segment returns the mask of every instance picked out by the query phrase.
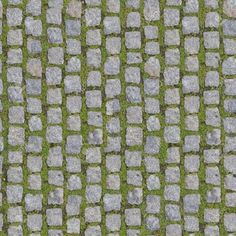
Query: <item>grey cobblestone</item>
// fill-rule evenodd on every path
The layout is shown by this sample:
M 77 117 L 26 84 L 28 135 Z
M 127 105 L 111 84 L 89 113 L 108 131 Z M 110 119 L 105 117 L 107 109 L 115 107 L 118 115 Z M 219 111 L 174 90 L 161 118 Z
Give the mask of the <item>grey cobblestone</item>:
M 0 2 L 0 195 L 0 235 L 60 236 L 64 235 L 111 236 L 164 235 L 169 236 L 192 235 L 234 235 L 236 231 L 235 225 L 236 189 L 236 91 L 236 40 L 236 4 L 229 0 L 168 0 L 164 1 L 154 0 L 50 0 L 46 2 L 39 0 L 8 0 Z

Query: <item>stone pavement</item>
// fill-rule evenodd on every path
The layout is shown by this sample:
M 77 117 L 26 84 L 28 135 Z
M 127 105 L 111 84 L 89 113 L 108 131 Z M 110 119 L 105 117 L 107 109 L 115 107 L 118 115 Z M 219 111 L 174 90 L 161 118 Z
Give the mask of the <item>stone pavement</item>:
M 155 235 L 166 236 L 197 235 L 213 236 L 236 235 L 236 0 L 139 0 L 2 0 L 0 7 L 0 60 L 0 171 L 0 235 L 19 236 L 23 235 L 42 236 L 82 235 L 87 236 L 132 236 Z

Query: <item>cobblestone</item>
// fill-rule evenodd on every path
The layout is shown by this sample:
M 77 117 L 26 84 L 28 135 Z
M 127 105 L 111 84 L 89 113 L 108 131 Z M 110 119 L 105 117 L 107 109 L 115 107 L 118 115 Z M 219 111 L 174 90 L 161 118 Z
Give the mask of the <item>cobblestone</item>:
M 229 0 L 168 0 L 164 1 L 154 0 L 50 0 L 46 2 L 39 0 L 9 0 L 0 2 L 0 212 L 0 235 L 29 235 L 33 236 L 46 235 L 52 236 L 73 235 L 98 236 L 105 235 L 113 236 L 162 235 L 170 236 L 191 235 L 234 235 L 236 231 L 235 225 L 236 189 L 236 77 L 236 26 L 236 4 Z

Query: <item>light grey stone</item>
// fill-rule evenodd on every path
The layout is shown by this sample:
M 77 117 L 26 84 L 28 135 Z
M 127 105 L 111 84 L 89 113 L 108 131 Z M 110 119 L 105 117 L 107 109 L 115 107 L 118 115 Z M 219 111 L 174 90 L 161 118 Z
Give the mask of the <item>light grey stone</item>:
M 175 67 L 166 67 L 164 71 L 164 76 L 165 84 L 168 85 L 172 85 L 170 86 L 177 85 L 179 83 L 180 79 L 180 72 L 179 68 Z
M 214 209 L 207 208 L 209 209 L 205 209 L 204 214 L 204 221 L 208 223 L 218 223 L 220 218 L 220 216 L 219 209 L 216 209 L 212 208 Z
M 150 116 L 147 120 L 146 123 L 148 132 L 149 131 L 156 131 L 160 130 L 161 126 L 160 128 L 160 122 L 158 118 L 154 116 Z
M 180 36 L 179 31 L 178 29 L 174 29 L 172 30 L 166 30 L 165 32 L 165 36 L 164 41 L 165 45 L 172 46 L 180 45 Z
M 48 173 L 48 183 L 52 185 L 59 186 L 63 186 L 64 180 L 64 176 L 62 172 L 63 171 L 55 170 L 49 170 Z
M 166 236 L 181 236 L 182 234 L 182 230 L 181 225 L 175 224 L 169 224 L 171 225 L 167 225 L 166 228 Z
M 105 194 L 103 198 L 105 212 L 115 211 L 119 211 L 121 208 L 121 194 Z
M 165 206 L 165 210 L 166 220 L 173 221 L 179 221 L 181 218 L 179 206 L 172 204 L 168 204 Z
M 149 175 L 146 181 L 147 188 L 149 191 L 152 190 L 159 190 L 160 188 L 160 180 L 158 176 L 154 175 L 150 175 L 150 177 Z
M 23 101 L 23 99 L 22 88 L 17 86 L 11 86 L 9 87 L 8 88 L 8 98 L 10 101 L 11 102 L 18 103 L 22 103 Z
M 187 213 L 197 213 L 199 211 L 200 203 L 200 195 L 198 194 L 189 194 L 185 195 L 185 196 L 183 200 L 184 202 L 184 211 Z
M 144 33 L 146 38 L 149 39 L 157 39 L 158 37 L 158 28 L 157 26 L 147 25 L 148 26 L 144 26 Z
M 125 81 L 129 83 L 135 83 L 139 84 L 141 80 L 140 68 L 136 67 L 129 67 L 125 69 Z
M 47 29 L 48 41 L 50 43 L 55 43 L 59 44 L 64 42 L 63 41 L 61 29 L 57 28 L 51 27 Z
M 198 232 L 199 230 L 199 219 L 195 216 L 185 216 L 184 219 L 184 229 L 189 232 Z
M 144 149 L 145 153 L 150 154 L 155 154 L 159 153 L 160 145 L 160 138 L 158 137 L 152 136 L 148 136 L 147 135 L 145 144 Z
M 146 227 L 146 229 L 152 231 L 156 231 L 160 229 L 160 227 L 159 218 L 154 216 L 148 216 L 145 221 Z
M 221 131 L 218 129 L 214 129 L 212 130 L 208 132 L 207 131 L 206 138 L 206 143 L 210 145 L 219 145 L 221 142 Z
M 184 107 L 186 112 L 191 113 L 197 113 L 199 110 L 200 104 L 199 97 L 197 96 L 186 96 L 184 100 Z
M 205 27 L 218 28 L 219 26 L 220 21 L 220 17 L 218 13 L 216 12 L 208 12 L 205 17 Z
M 42 34 L 42 21 L 40 20 L 34 20 L 34 18 L 32 17 L 26 17 L 25 22 L 25 31 L 27 35 L 37 36 L 41 36 Z
M 142 184 L 142 179 L 143 181 L 142 175 L 140 171 L 130 170 L 128 170 L 127 173 L 127 184 L 137 186 L 141 186 Z
M 127 226 L 140 226 L 141 224 L 141 214 L 140 209 L 136 208 L 131 208 L 129 209 L 125 209 L 125 222 Z
M 164 136 L 165 142 L 170 143 L 179 143 L 180 141 L 180 128 L 177 126 L 167 126 L 166 128 L 165 126 L 164 132 Z
M 58 208 L 54 208 L 52 209 L 48 209 L 46 210 L 47 224 L 50 226 L 62 226 L 62 209 Z
M 76 218 L 71 218 L 67 220 L 67 232 L 70 234 L 74 233 L 79 234 L 80 232 L 80 219 Z
M 112 57 L 108 57 L 104 65 L 104 70 L 105 74 L 110 75 L 115 75 L 119 74 L 120 70 L 120 61 L 119 57 L 115 56 L 110 56 Z
M 228 207 L 236 207 L 236 193 L 226 193 L 225 198 L 225 205 Z
M 9 127 L 8 138 L 8 144 L 13 145 L 11 146 L 23 145 L 24 143 L 25 134 L 24 129 L 20 127 L 15 127 L 11 126 Z
M 128 13 L 126 20 L 126 25 L 129 29 L 130 26 L 131 28 L 140 27 L 140 21 L 141 23 L 140 14 L 137 12 L 132 12 Z
M 155 214 L 160 212 L 160 197 L 155 195 L 147 195 L 146 200 L 146 212 L 150 214 Z
M 49 124 L 58 124 L 62 122 L 62 112 L 60 108 L 49 108 L 47 112 L 47 120 Z
M 81 32 L 81 24 L 80 20 L 69 20 L 69 19 L 65 21 L 66 34 L 69 36 L 79 36 Z
M 142 203 L 143 199 L 143 190 L 140 188 L 135 188 L 133 189 L 128 191 L 128 194 L 127 199 L 129 204 L 134 205 L 138 205 Z
M 126 150 L 125 153 L 125 163 L 127 167 L 139 167 L 141 166 L 141 162 L 142 158 L 141 157 L 141 153 L 138 151 L 130 151 Z
M 175 183 L 179 182 L 180 178 L 180 172 L 179 167 L 167 167 L 165 171 L 165 178 L 166 182 L 171 183 Z
M 141 36 L 140 32 L 136 31 L 132 31 L 134 32 L 126 32 L 125 35 L 125 44 L 127 49 L 140 49 L 141 47 Z
M 107 230 L 112 231 L 119 231 L 121 226 L 121 215 L 117 214 L 110 214 L 106 216 L 106 226 Z
M 160 168 L 159 159 L 158 159 L 154 157 L 146 157 L 144 161 L 146 169 L 147 172 L 150 173 L 155 173 L 160 171 Z
M 15 30 L 9 30 L 7 36 L 7 44 L 11 46 L 22 46 L 23 44 L 22 30 L 21 29 L 17 29 Z
M 22 10 L 18 8 L 8 8 L 6 11 L 7 24 L 10 26 L 17 26 L 21 25 L 22 21 Z
M 180 198 L 180 188 L 179 186 L 174 184 L 175 185 L 169 185 L 165 186 L 164 193 L 165 200 L 178 202 Z
M 187 13 L 197 13 L 199 9 L 199 7 L 198 0 L 187 0 L 184 7 L 184 12 Z
M 66 207 L 66 211 L 67 215 L 72 216 L 79 215 L 80 211 L 80 207 L 82 200 L 83 199 L 79 196 L 75 195 L 69 195 L 67 201 Z
M 212 31 L 214 32 L 205 32 L 203 33 L 204 41 L 204 45 L 206 49 L 215 49 L 219 48 L 220 42 L 219 36 L 219 32 L 218 32 Z
M 114 98 L 114 97 L 119 95 L 121 92 L 121 85 L 120 80 L 116 79 L 110 79 L 106 81 L 106 85 L 105 90 L 106 96 L 109 98 Z
M 236 41 L 233 39 L 225 39 L 223 40 L 224 50 L 225 54 L 230 55 L 234 55 L 236 52 Z
M 111 174 L 109 175 L 108 175 L 106 179 L 106 183 L 107 189 L 115 190 L 119 190 L 120 188 L 120 179 L 119 175 L 113 174 L 115 175 Z
M 185 16 L 185 18 L 184 16 L 182 20 L 183 30 L 183 34 L 187 35 L 188 34 L 194 34 L 199 33 L 199 21 L 197 17 L 193 16 Z
M 224 216 L 224 222 L 225 230 L 228 232 L 232 232 L 236 231 L 236 227 L 234 223 L 236 220 L 236 214 L 234 213 L 225 213 Z
M 24 112 L 24 108 L 21 106 L 13 106 L 9 108 L 8 118 L 10 123 L 15 124 L 23 124 L 25 120 L 24 117 L 25 113 Z
M 200 136 L 196 135 L 187 135 L 189 136 L 185 136 L 184 143 L 184 149 L 183 147 L 184 152 L 195 152 L 199 151 L 200 145 Z
M 199 130 L 199 120 L 197 115 L 189 115 L 185 117 L 185 128 L 186 130 L 197 131 Z
M 22 68 L 18 67 L 11 67 L 7 69 L 7 80 L 8 82 L 12 82 L 18 84 L 19 86 L 22 82 L 23 78 L 22 72 Z
M 197 56 L 190 56 L 186 58 L 185 61 L 185 67 L 187 71 L 192 72 L 197 72 L 199 69 L 199 61 Z
M 32 14 L 34 16 L 39 16 L 41 13 L 41 5 L 42 7 L 41 1 L 37 0 L 29 0 L 26 6 L 26 12 Z
M 228 20 L 223 20 L 223 33 L 228 36 L 236 36 L 236 32 L 235 23 L 236 21 L 234 19 L 230 19 Z
M 207 191 L 206 194 L 206 201 L 209 203 L 217 203 L 221 202 L 221 189 L 218 187 L 213 187 L 213 188 Z
M 85 231 L 85 236 L 102 236 L 101 231 L 101 230 L 100 226 L 88 226 Z
M 98 26 L 100 24 L 101 20 L 101 9 L 97 8 L 87 8 L 86 10 L 85 8 L 85 13 L 84 17 L 85 17 L 86 26 Z
M 64 201 L 64 197 L 63 196 L 64 192 L 62 188 L 55 188 L 54 190 L 50 191 L 49 190 L 48 197 L 48 204 L 53 205 L 62 205 Z
M 120 21 L 120 19 L 116 16 L 106 16 L 103 21 L 104 27 L 104 31 L 106 35 L 113 34 L 119 34 L 121 30 Z
M 80 1 L 72 0 L 68 3 L 66 10 L 66 13 L 70 16 L 72 17 L 79 18 L 81 17 L 82 9 L 82 3 Z
M 176 104 L 180 104 L 180 97 L 179 90 L 178 88 L 174 88 L 172 89 L 166 89 L 165 92 L 165 96 L 164 101 L 165 99 L 165 104 L 171 105 Z
M 17 207 L 12 207 L 8 208 L 7 214 L 7 218 L 8 222 L 13 223 L 22 223 L 23 221 L 22 207 L 20 206 L 15 206 Z
M 186 53 L 191 54 L 197 54 L 199 52 L 200 46 L 199 38 L 197 37 L 186 37 L 184 43 L 184 48 Z
M 154 0 L 145 0 L 144 5 L 144 12 L 143 10 L 145 20 L 148 21 L 156 21 L 160 19 L 160 9 L 159 2 Z
M 90 223 L 95 222 L 101 222 L 101 211 L 99 206 L 94 206 L 96 207 L 89 207 L 85 208 L 85 221 Z
M 23 175 L 22 168 L 20 167 L 9 167 L 9 169 L 7 171 L 7 180 L 8 182 L 17 183 L 21 183 L 23 180 Z
M 108 53 L 113 54 L 119 54 L 121 49 L 121 38 L 119 37 L 108 37 L 106 40 L 106 49 Z
M 48 62 L 51 64 L 60 65 L 64 63 L 64 52 L 62 47 L 53 47 L 48 49 Z
M 22 201 L 23 193 L 23 187 L 19 185 L 8 185 L 6 190 L 7 198 L 8 203 L 20 203 Z
M 183 89 L 183 93 L 195 93 L 199 92 L 199 81 L 197 76 L 184 76 L 182 80 Z
M 97 45 L 101 45 L 101 34 L 99 29 L 95 29 L 93 30 L 88 30 L 86 33 L 86 44 L 90 46 Z
M 88 203 L 98 203 L 100 201 L 102 192 L 101 186 L 97 185 L 87 185 L 86 188 L 86 199 Z
M 7 55 L 7 63 L 10 64 L 17 64 L 22 63 L 22 57 L 23 59 L 22 50 L 20 49 L 9 49 Z
M 171 9 L 168 8 L 164 9 L 164 22 L 165 26 L 177 26 L 179 23 L 180 18 L 180 14 L 178 9 Z
M 73 113 L 77 113 L 81 111 L 82 101 L 80 96 L 69 96 L 71 97 L 67 97 L 66 105 L 68 112 Z
M 26 211 L 29 212 L 36 211 L 40 211 L 42 208 L 42 195 L 40 194 L 34 194 L 36 195 L 30 194 L 26 194 L 25 199 L 25 203 Z
M 126 89 L 126 98 L 128 102 L 133 103 L 140 103 L 142 100 L 140 90 L 140 88 L 135 86 L 128 86 Z
M 111 13 L 119 13 L 120 9 L 120 1 L 114 0 L 107 0 L 106 5 L 107 7 L 107 11 Z
M 219 67 L 220 60 L 220 56 L 219 53 L 215 52 L 206 52 L 205 57 L 205 62 L 206 66 L 210 67 L 215 68 L 215 69 Z
M 56 7 L 51 7 L 47 9 L 46 17 L 47 21 L 47 23 L 52 24 L 60 25 L 62 22 L 62 13 L 60 8 Z
M 81 190 L 82 186 L 82 183 L 80 177 L 76 175 L 72 175 L 68 178 L 68 182 L 67 187 L 69 190 Z

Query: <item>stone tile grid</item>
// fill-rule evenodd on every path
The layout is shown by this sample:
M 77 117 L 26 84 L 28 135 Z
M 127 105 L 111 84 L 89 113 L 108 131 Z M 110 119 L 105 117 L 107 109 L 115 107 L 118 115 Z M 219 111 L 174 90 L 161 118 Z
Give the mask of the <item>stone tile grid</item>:
M 161 68 L 160 64 L 162 60 L 160 53 L 161 49 L 161 43 L 163 43 L 162 26 L 163 22 L 160 17 L 163 11 L 161 3 L 150 1 L 142 1 L 141 4 L 142 13 L 141 18 L 142 37 L 144 37 L 141 50 L 143 58 L 143 62 L 140 87 L 142 87 L 143 97 L 143 119 L 142 123 L 144 124 L 143 133 L 143 154 L 142 161 L 144 170 L 143 175 L 143 181 L 145 185 L 143 189 L 143 198 L 144 212 L 141 212 L 143 219 L 141 231 L 141 235 L 143 229 L 151 235 L 156 234 L 156 232 L 162 232 L 161 228 L 164 224 L 163 213 L 163 206 L 161 203 L 162 199 L 163 187 L 162 183 L 163 179 L 163 174 L 160 173 L 160 166 L 164 157 L 163 152 L 165 144 L 164 144 L 162 128 L 164 127 L 163 122 L 163 117 L 161 117 L 161 110 L 160 105 L 163 98 L 163 91 L 160 87 L 162 77 L 160 72 L 164 68 Z M 163 149 L 162 149 L 161 145 L 163 145 Z
M 82 53 L 81 45 L 84 41 L 84 37 L 82 37 L 82 22 L 81 13 L 83 8 L 81 1 L 69 1 L 65 8 L 66 16 L 67 16 L 65 28 L 65 39 L 66 45 L 65 56 L 66 64 L 64 69 L 65 73 L 64 82 L 64 95 L 66 99 L 64 106 L 66 106 L 65 118 L 65 129 L 68 135 L 65 146 L 66 158 L 66 185 L 65 198 L 66 204 L 65 208 L 67 216 L 66 224 L 67 230 L 67 234 L 74 234 L 79 235 L 84 230 L 82 224 L 85 224 L 83 215 L 85 214 L 83 206 L 85 202 L 85 189 L 86 185 L 85 182 L 86 176 L 82 176 L 82 164 L 84 157 L 82 154 L 82 147 L 87 137 L 82 135 L 82 126 L 81 115 L 84 111 L 85 105 L 82 99 L 82 91 L 82 76 L 84 76 L 82 70 L 82 59 L 86 59 Z
M 23 204 L 23 191 L 25 187 L 23 181 L 23 177 L 24 171 L 22 167 L 24 163 L 22 161 L 22 156 L 25 155 L 25 127 L 21 124 L 25 122 L 24 120 L 24 115 L 21 111 L 21 121 L 17 122 L 20 116 L 17 119 L 16 114 L 18 113 L 13 111 L 14 115 L 9 113 L 9 116 L 14 116 L 12 122 L 6 128 L 8 129 L 7 140 L 8 153 L 7 160 L 8 168 L 6 168 L 6 182 L 7 182 L 5 187 L 6 191 L 6 200 L 5 204 L 9 204 L 6 210 L 6 219 L 4 223 L 10 224 L 7 230 L 8 235 L 14 235 L 10 232 L 14 232 L 15 227 L 14 224 L 18 227 L 19 232 L 23 234 L 23 229 L 22 225 L 23 221 L 23 211 L 24 213 Z M 7 23 L 9 27 L 7 34 L 7 44 L 9 47 L 6 57 L 6 62 L 10 68 L 15 68 L 10 66 L 12 65 L 11 57 L 13 57 L 17 50 L 21 52 L 23 43 L 22 36 L 23 31 L 22 22 L 22 10 L 17 5 L 15 8 L 11 8 L 10 4 L 6 3 L 5 7 L 6 13 Z M 17 81 L 10 81 L 7 76 L 7 82 L 4 83 L 4 86 L 7 86 L 7 98 L 9 103 L 9 109 L 13 109 L 17 107 L 19 109 L 24 109 L 24 105 L 25 95 L 24 88 L 22 83 L 14 83 Z M 19 159 L 14 162 L 11 162 L 11 157 L 14 158 L 14 154 L 19 155 Z M 22 66 L 22 58 L 19 58 L 19 60 L 15 62 L 20 66 Z M 13 36 L 16 32 L 20 34 L 18 39 Z M 14 45 L 17 48 L 14 52 Z M 18 19 L 14 19 L 15 16 Z M 18 152 L 14 151 L 18 149 Z M 7 73 L 8 76 L 8 70 Z
M 104 27 L 106 54 L 104 66 L 105 81 L 106 111 L 107 119 L 104 117 L 105 129 L 105 138 L 106 142 L 104 150 L 106 154 L 106 170 L 105 174 L 106 182 L 105 190 L 103 198 L 103 209 L 106 215 L 105 220 L 106 234 L 110 233 L 112 235 L 123 232 L 126 233 L 124 216 L 123 218 L 121 212 L 125 212 L 121 204 L 124 201 L 126 206 L 126 189 L 125 191 L 126 182 L 124 164 L 124 151 L 122 151 L 122 147 L 125 141 L 123 118 L 125 114 L 123 103 L 125 99 L 124 92 L 124 84 L 122 83 L 124 70 L 122 66 L 122 61 L 124 54 L 122 41 L 121 40 L 123 36 L 122 31 L 125 31 L 122 27 L 125 19 L 124 12 L 122 12 L 125 3 L 121 1 L 113 1 L 111 0 L 106 2 L 106 6 L 104 6 L 104 11 L 105 17 L 103 21 Z M 113 22 L 111 29 L 112 33 L 108 33 L 108 28 L 106 24 L 108 21 Z M 115 70 L 109 70 L 112 66 Z M 112 109 L 112 104 L 114 105 Z
M 230 2 L 224 3 L 217 0 L 188 0 L 182 3 L 178 0 L 168 0 L 164 3 L 153 0 L 106 1 L 88 0 L 82 3 L 76 0 L 72 0 L 65 4 L 60 1 L 41 2 L 48 7 L 40 9 L 41 0 L 30 0 L 23 3 L 19 0 L 11 0 L 3 3 L 4 14 L 3 23 L 3 48 L 1 58 L 4 62 L 1 72 L 3 81 L 0 85 L 1 108 L 8 110 L 2 116 L 0 122 L 1 141 L 6 148 L 1 151 L 3 170 L 1 187 L 3 203 L 0 219 L 0 229 L 6 235 L 53 235 L 57 234 L 112 235 L 161 234 L 166 235 L 197 234 L 210 235 L 233 234 L 236 230 L 233 223 L 235 219 L 235 131 L 235 63 L 234 20 L 222 13 Z M 224 22 L 220 23 L 218 16 L 223 16 Z M 180 79 L 177 75 L 180 68 Z M 8 202 L 6 209 L 4 201 Z
M 126 204 L 124 213 L 126 229 L 127 234 L 133 232 L 132 229 L 141 234 L 143 228 L 145 228 L 145 219 L 140 209 L 146 203 L 143 194 L 144 189 L 142 186 L 144 181 L 143 176 L 144 172 L 140 170 L 143 163 L 143 139 L 144 141 L 143 133 L 144 129 L 140 125 L 143 121 L 143 114 L 144 110 L 143 105 L 144 101 L 141 95 L 143 92 L 143 87 L 141 83 L 141 76 L 143 75 L 142 66 L 143 66 L 142 61 L 143 55 L 140 49 L 144 46 L 141 42 L 141 32 L 144 30 L 141 28 L 143 8 L 139 2 L 135 8 L 131 6 L 127 9 L 124 19 L 125 42 L 126 64 L 124 72 L 125 88 L 125 105 L 126 123 L 124 128 L 125 132 L 125 151 L 124 156 L 125 156 L 126 182 L 127 192 L 126 190 L 125 200 Z M 131 55 L 135 52 L 140 56 L 140 61 L 128 63 L 128 54 Z M 136 114 L 135 117 L 132 115 Z
M 219 10 L 219 15 L 225 13 L 224 18 L 224 22 L 219 29 L 221 33 L 221 40 L 223 37 L 223 42 L 220 46 L 220 50 L 221 54 L 224 58 L 222 65 L 220 69 L 222 75 L 224 79 L 220 87 L 220 91 L 221 99 L 220 103 L 222 118 L 221 127 L 222 142 L 223 144 L 221 150 L 223 155 L 219 163 L 222 167 L 221 172 L 221 197 L 220 214 L 226 206 L 228 212 L 224 212 L 224 227 L 219 227 L 221 232 L 227 232 L 230 236 L 230 232 L 235 232 L 234 222 L 236 215 L 234 209 L 236 205 L 234 200 L 235 196 L 235 191 L 236 189 L 233 183 L 235 183 L 235 175 L 234 177 L 235 170 L 232 164 L 232 169 L 228 166 L 235 162 L 235 134 L 234 125 L 235 113 L 234 109 L 235 101 L 235 97 L 234 86 L 235 82 L 234 61 L 231 62 L 234 63 L 230 66 L 227 62 L 233 57 L 230 56 L 235 56 L 235 52 L 230 42 L 235 42 L 233 41 L 227 41 L 230 37 L 232 40 L 233 33 L 230 29 L 229 25 L 235 21 L 228 18 L 232 14 L 230 9 L 235 12 L 235 7 L 232 2 L 226 1 L 223 3 L 220 2 Z M 228 101 L 232 101 L 230 110 L 227 106 Z M 232 66 L 232 70 L 228 69 Z M 214 221 L 221 220 L 221 218 L 216 220 Z M 229 54 L 229 47 L 231 52 Z
M 61 36 L 63 28 L 62 22 L 60 20 L 63 8 L 61 4 L 51 2 L 46 9 L 45 15 L 46 21 L 45 29 L 47 43 L 45 46 L 46 53 L 45 74 L 45 82 L 44 86 L 46 87 L 45 96 L 47 107 L 46 118 L 47 125 L 45 137 L 48 149 L 46 154 L 47 182 L 47 186 L 48 186 L 45 198 L 46 202 L 46 217 L 47 233 L 49 234 L 61 233 L 68 230 L 67 222 L 64 219 L 63 215 L 65 211 L 64 206 L 67 198 L 66 193 L 65 173 L 63 169 L 65 162 L 65 157 L 64 153 L 65 147 L 62 137 L 65 126 L 60 124 L 65 122 L 61 117 L 65 117 L 65 113 L 62 113 L 61 106 L 65 104 L 62 100 L 63 95 L 62 86 L 62 73 L 63 75 L 65 70 L 64 63 L 64 54 L 60 52 L 64 49 L 64 45 L 59 45 L 65 42 L 65 38 Z M 56 226 L 56 230 L 52 228 Z
M 222 109 L 220 108 L 224 106 L 218 106 L 219 103 L 222 104 L 222 101 L 212 101 L 212 103 L 208 103 L 207 92 L 210 87 L 210 91 L 214 91 L 217 90 L 220 94 L 222 90 L 222 83 L 217 82 L 217 75 L 215 79 L 216 83 L 215 84 L 207 83 L 210 79 L 215 77 L 209 76 L 212 72 L 220 74 L 221 69 L 220 66 L 217 68 L 209 68 L 207 73 L 205 75 L 205 85 L 203 94 L 204 100 L 204 104 L 206 119 L 206 124 L 211 126 L 206 126 L 205 141 L 205 149 L 203 152 L 204 161 L 205 181 L 208 190 L 205 193 L 206 205 L 204 211 L 204 221 L 206 225 L 204 230 L 205 234 L 214 234 L 219 235 L 224 229 L 223 225 L 217 223 L 219 222 L 219 214 L 222 214 L 222 202 L 223 196 L 222 187 L 222 178 L 220 169 L 220 165 L 221 161 L 217 161 L 217 156 L 215 161 L 210 162 L 206 161 L 209 151 L 214 151 L 222 153 L 221 143 L 222 137 L 222 131 L 219 126 L 221 126 L 223 119 L 221 119 Z M 208 46 L 207 39 L 207 34 L 205 31 L 203 35 L 204 39 L 205 53 L 210 50 L 222 54 L 218 45 L 220 38 L 212 38 L 211 42 Z M 214 124 L 214 122 L 207 122 L 210 117 L 206 115 L 210 115 L 209 111 L 212 112 L 211 108 L 212 110 L 218 114 L 219 113 L 217 117 L 219 124 Z M 214 30 L 215 34 L 221 30 L 217 25 L 214 27 L 210 27 L 209 26 L 210 30 Z M 219 190 L 219 196 L 214 198 L 212 193 L 217 190 Z M 205 26 L 207 23 L 207 14 L 205 14 Z M 218 8 L 214 9 L 215 13 L 219 12 Z M 215 202 L 214 206 L 213 208 L 211 204 Z M 213 222 L 214 226 L 211 226 Z M 214 195 L 217 196 L 217 194 Z
M 183 94 L 181 90 L 180 78 L 181 78 L 180 72 L 181 66 L 182 46 L 181 21 L 178 15 L 182 15 L 185 3 L 183 3 L 177 7 L 166 3 L 164 9 L 164 25 L 165 29 L 164 34 L 165 54 L 165 63 L 163 81 L 164 79 L 164 102 L 165 106 L 164 115 L 164 131 L 163 133 L 166 151 L 165 156 L 165 163 L 164 177 L 163 196 L 165 203 L 163 207 L 165 220 L 164 224 L 166 229 L 166 235 L 173 235 L 171 234 L 181 235 L 183 230 L 181 226 L 183 221 L 183 212 L 180 206 L 182 205 L 180 195 L 181 189 L 185 186 L 182 186 L 183 178 L 183 171 L 181 167 L 181 160 L 180 156 L 183 156 L 180 143 L 182 134 L 179 129 L 183 126 L 180 122 L 183 120 L 183 112 L 181 108 L 183 105 Z M 176 42 L 171 42 L 173 36 L 171 32 L 176 32 Z
M 197 0 L 193 2 L 187 1 L 183 10 L 184 15 L 182 21 L 183 26 L 182 29 L 184 49 L 184 76 L 182 79 L 182 87 L 184 114 L 184 141 L 182 151 L 184 155 L 184 158 L 182 162 L 183 169 L 184 183 L 185 194 L 182 199 L 183 209 L 183 231 L 190 233 L 195 233 L 199 232 L 199 228 L 200 220 L 198 216 L 202 214 L 200 206 L 200 201 L 203 201 L 204 197 L 200 188 L 199 182 L 201 181 L 201 171 L 200 167 L 201 161 L 201 154 L 200 144 L 203 137 L 198 135 L 201 132 L 200 125 L 202 114 L 202 103 L 200 106 L 200 101 L 202 85 L 202 77 L 200 64 L 201 58 L 200 56 L 202 52 L 202 45 L 200 44 L 201 36 L 199 29 L 201 21 L 198 16 L 200 10 L 202 6 L 202 2 Z M 185 28 L 185 23 L 188 23 L 193 24 L 192 29 L 188 30 L 188 24 Z
M 86 205 L 84 211 L 86 227 L 84 232 L 86 236 L 92 234 L 91 232 L 96 231 L 98 235 L 104 234 L 106 230 L 105 225 L 105 215 L 102 202 L 104 194 L 103 193 L 105 185 L 102 185 L 102 181 L 105 181 L 103 174 L 104 170 L 102 171 L 101 164 L 105 169 L 105 158 L 101 158 L 101 155 L 105 157 L 103 153 L 104 131 L 103 116 L 104 106 L 101 95 L 104 91 L 104 81 L 100 80 L 103 76 L 102 71 L 103 54 L 101 48 L 104 44 L 102 22 L 101 18 L 102 10 L 102 6 L 100 3 L 97 5 L 89 5 L 85 6 L 85 25 L 87 26 L 86 33 L 86 44 L 87 46 L 86 55 L 88 70 L 86 74 L 87 91 L 85 96 L 87 111 L 87 126 L 88 128 L 86 140 L 88 147 L 86 151 L 86 159 L 87 163 L 86 174 L 86 187 L 85 191 Z M 100 226 L 104 224 L 104 228 Z

